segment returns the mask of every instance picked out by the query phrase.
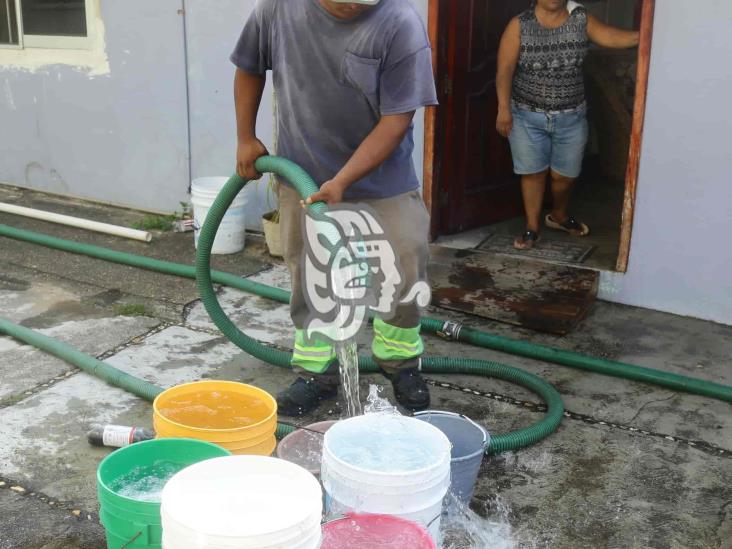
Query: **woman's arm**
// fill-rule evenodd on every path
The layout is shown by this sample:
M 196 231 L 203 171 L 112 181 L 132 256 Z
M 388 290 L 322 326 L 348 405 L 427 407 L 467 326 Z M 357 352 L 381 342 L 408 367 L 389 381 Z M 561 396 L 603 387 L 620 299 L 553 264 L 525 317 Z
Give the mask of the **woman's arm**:
M 499 48 L 497 68 L 496 85 L 498 100 L 498 115 L 496 125 L 497 131 L 504 137 L 508 137 L 512 128 L 511 99 L 513 78 L 520 54 L 520 24 L 518 18 L 514 18 L 508 25 L 502 37 Z
M 629 31 L 607 25 L 592 15 L 588 13 L 588 24 L 587 29 L 588 35 L 591 41 L 598 45 L 609 48 L 621 49 L 634 47 L 638 45 L 640 35 L 638 31 Z

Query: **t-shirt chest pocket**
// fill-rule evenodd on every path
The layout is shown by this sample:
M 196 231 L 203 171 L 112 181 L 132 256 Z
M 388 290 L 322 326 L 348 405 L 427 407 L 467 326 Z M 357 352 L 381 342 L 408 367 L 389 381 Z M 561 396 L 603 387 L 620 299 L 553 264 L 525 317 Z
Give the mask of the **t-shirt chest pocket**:
M 378 96 L 380 75 L 381 59 L 361 57 L 346 51 L 341 68 L 343 82 L 359 90 L 372 101 Z

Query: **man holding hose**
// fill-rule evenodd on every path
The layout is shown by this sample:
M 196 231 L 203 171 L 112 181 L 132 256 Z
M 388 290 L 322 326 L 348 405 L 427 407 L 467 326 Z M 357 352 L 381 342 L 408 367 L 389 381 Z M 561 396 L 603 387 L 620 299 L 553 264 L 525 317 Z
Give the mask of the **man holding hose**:
M 268 151 L 256 137 L 256 119 L 268 69 L 272 70 L 278 105 L 278 154 L 299 164 L 321 187 L 306 203 L 323 201 L 333 206 L 343 201 L 363 203 L 375 210 L 400 262 L 406 290 L 427 276 L 429 217 L 421 197 L 413 160 L 413 115 L 418 108 L 437 104 L 431 61 L 431 51 L 425 27 L 410 0 L 259 0 L 243 31 L 231 59 L 236 66 L 235 95 L 238 134 L 237 173 L 247 179 L 259 179 L 253 163 Z M 283 251 L 292 279 L 291 314 L 296 330 L 292 365 L 299 378 L 276 398 L 283 415 L 303 415 L 337 394 L 338 374 L 335 351 L 328 342 L 306 338 L 303 328 L 309 313 L 301 282 L 303 247 L 301 197 L 284 181 L 278 191 Z M 375 360 L 392 383 L 398 402 L 409 409 L 423 409 L 429 405 L 429 391 L 419 372 L 423 344 L 419 333 L 420 313 L 416 304 L 398 305 L 395 316 L 386 321 L 375 317 L 372 350 Z

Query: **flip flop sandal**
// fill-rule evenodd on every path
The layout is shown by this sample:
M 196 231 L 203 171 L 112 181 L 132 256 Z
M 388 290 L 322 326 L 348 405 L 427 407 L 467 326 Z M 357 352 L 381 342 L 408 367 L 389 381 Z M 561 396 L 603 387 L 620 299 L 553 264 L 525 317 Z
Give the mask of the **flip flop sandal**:
M 536 243 L 540 241 L 540 236 L 537 232 L 530 230 L 526 230 L 523 234 L 516 238 L 514 242 L 514 248 L 520 250 L 528 250 L 533 248 Z
M 566 222 L 562 223 L 561 224 L 552 219 L 551 214 L 547 214 L 545 221 L 546 226 L 550 228 L 563 231 L 574 236 L 585 236 L 590 233 L 590 229 L 586 224 L 579 222 L 573 217 L 569 216 Z

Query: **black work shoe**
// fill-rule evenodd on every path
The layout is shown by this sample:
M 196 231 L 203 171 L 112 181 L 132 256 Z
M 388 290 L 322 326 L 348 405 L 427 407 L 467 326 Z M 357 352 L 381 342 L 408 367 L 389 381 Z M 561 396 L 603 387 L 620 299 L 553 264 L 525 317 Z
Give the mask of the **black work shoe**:
M 337 395 L 337 387 L 323 384 L 312 378 L 308 378 L 298 377 L 294 383 L 288 388 L 277 395 L 278 413 L 287 416 L 301 416 L 317 408 L 323 400 L 334 399 Z
M 398 402 L 404 407 L 413 411 L 418 411 L 427 408 L 430 404 L 430 398 L 429 389 L 419 370 L 415 368 L 409 369 L 401 370 L 394 374 L 385 374 L 387 378 L 391 380 L 395 396 Z

